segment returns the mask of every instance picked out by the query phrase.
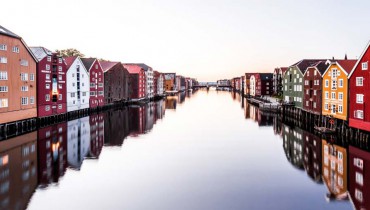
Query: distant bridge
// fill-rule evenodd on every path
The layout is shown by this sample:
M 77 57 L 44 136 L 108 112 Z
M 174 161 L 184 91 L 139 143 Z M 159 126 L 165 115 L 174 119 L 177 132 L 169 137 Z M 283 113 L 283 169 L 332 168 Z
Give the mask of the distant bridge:
M 219 85 L 215 82 L 200 82 L 198 85 L 194 85 L 193 88 L 207 88 L 212 87 L 227 88 L 231 88 L 231 86 L 229 85 Z

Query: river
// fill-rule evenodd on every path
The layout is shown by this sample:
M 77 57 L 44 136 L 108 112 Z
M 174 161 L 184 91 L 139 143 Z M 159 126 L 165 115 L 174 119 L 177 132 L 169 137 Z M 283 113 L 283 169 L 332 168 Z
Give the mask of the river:
M 182 210 L 229 209 L 340 209 L 369 208 L 370 201 L 367 182 L 370 178 L 366 167 L 370 162 L 370 153 L 360 148 L 346 145 L 334 139 L 323 139 L 296 126 L 290 126 L 283 123 L 274 115 L 260 112 L 257 108 L 246 103 L 238 94 L 210 89 L 174 96 L 161 101 L 109 111 L 43 128 L 33 132 L 0 142 L 0 209 L 28 209 L 32 210 L 55 209 L 133 209 L 178 209 Z

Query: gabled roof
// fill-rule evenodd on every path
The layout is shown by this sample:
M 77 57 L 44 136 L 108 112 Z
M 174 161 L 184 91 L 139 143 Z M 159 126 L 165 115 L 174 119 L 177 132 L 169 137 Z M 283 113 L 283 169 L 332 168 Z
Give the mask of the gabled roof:
M 68 57 L 64 57 L 66 64 L 66 69 L 68 70 L 76 59 L 79 57 L 76 56 L 72 56 Z
M 284 74 L 288 69 L 288 67 L 280 67 L 281 71 L 282 69 L 282 74 Z
M 324 62 L 328 60 L 329 59 L 303 59 L 292 65 L 290 67 L 296 66 L 301 72 L 303 74 L 304 74 L 308 67 L 309 67 L 315 64 L 320 61 L 324 61 Z
M 347 74 L 349 74 L 357 62 L 357 60 L 337 60 L 336 62 L 338 63 L 343 70 L 347 72 Z
M 152 68 L 151 67 L 143 63 L 126 63 L 123 65 L 135 65 L 139 66 L 145 70 L 143 71 L 147 71 L 150 69 L 148 68 Z
M 260 77 L 260 78 L 262 81 L 267 80 L 271 80 L 273 78 L 273 74 L 271 73 L 259 73 Z
M 103 70 L 103 72 L 107 72 L 108 71 L 112 68 L 119 63 L 121 62 L 102 61 L 101 61 L 99 62 Z
M 46 57 L 47 56 L 52 56 L 52 51 L 48 50 L 47 48 L 41 47 L 30 47 L 30 49 L 37 60 L 40 61 Z
M 369 41 L 366 47 L 359 58 L 354 66 L 351 71 L 351 73 L 350 73 L 348 78 L 350 78 L 353 73 L 361 61 L 363 57 L 369 48 L 370 46 L 370 41 Z
M 141 66 L 134 64 L 123 64 L 123 66 L 127 69 L 130 74 L 139 74 L 140 72 L 143 68 Z
M 80 58 L 83 64 L 88 71 L 90 70 L 92 66 L 96 59 L 97 58 Z
M 323 75 L 325 73 L 329 66 L 330 62 L 324 61 L 319 61 L 313 64 L 308 67 L 307 66 L 307 70 L 308 68 L 313 68 L 317 69 L 317 71 L 321 74 L 319 75 Z M 306 70 L 304 74 L 308 73 L 306 72 L 308 71 Z
M 21 37 L 7 29 L 0 25 L 0 34 L 16 38 L 21 39 Z

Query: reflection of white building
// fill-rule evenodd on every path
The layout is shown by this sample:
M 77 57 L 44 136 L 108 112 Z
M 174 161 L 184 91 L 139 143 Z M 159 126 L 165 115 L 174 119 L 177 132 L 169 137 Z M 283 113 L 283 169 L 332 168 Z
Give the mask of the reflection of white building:
M 253 74 L 250 78 L 250 94 L 251 96 L 255 96 L 256 94 L 256 79 L 254 75 Z
M 145 132 L 148 131 L 150 131 L 153 127 L 155 118 L 155 114 L 154 107 L 155 103 L 154 102 L 150 102 L 146 104 L 145 111 L 146 116 L 145 117 L 146 121 L 145 128 Z
M 90 131 L 89 116 L 82 118 L 74 120 L 68 122 L 67 134 L 68 138 L 67 147 L 67 155 L 68 165 L 76 169 L 80 169 L 81 166 L 84 159 L 87 155 L 89 151 L 90 147 Z

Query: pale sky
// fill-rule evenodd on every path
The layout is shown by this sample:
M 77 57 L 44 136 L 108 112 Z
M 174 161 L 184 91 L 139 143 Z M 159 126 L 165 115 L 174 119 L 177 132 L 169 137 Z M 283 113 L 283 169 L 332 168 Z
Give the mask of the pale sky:
M 5 0 L 1 4 L 0 25 L 21 36 L 29 46 L 43 46 L 51 50 L 70 48 L 76 48 L 87 56 L 129 63 L 134 62 L 143 62 L 162 72 L 175 72 L 182 75 L 196 78 L 200 81 L 212 81 L 239 76 L 246 72 L 272 72 L 275 67 L 288 66 L 303 58 L 343 58 L 346 52 L 351 59 L 359 56 L 370 39 L 370 0 L 311 0 L 246 0 L 242 1 L 222 0 L 93 0 L 86 1 L 70 0 L 57 1 L 53 0 Z

